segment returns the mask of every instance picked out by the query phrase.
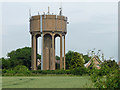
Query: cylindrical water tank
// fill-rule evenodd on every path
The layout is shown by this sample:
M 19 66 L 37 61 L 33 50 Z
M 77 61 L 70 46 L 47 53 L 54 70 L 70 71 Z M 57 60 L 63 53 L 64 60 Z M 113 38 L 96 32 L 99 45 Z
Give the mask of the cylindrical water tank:
M 32 16 L 30 19 L 30 32 L 41 32 L 39 31 L 44 32 L 48 32 L 46 31 L 55 32 L 60 32 L 67 33 L 67 27 L 66 29 L 67 21 L 67 17 L 58 15 L 38 15 L 36 16 Z

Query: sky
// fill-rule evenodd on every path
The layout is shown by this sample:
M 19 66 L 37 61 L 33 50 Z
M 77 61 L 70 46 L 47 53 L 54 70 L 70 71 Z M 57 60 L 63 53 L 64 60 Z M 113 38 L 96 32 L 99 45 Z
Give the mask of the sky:
M 69 24 L 67 25 L 66 44 L 66 53 L 70 50 L 79 52 L 80 53 L 87 54 L 88 50 L 92 50 L 96 47 L 96 50 L 101 49 L 107 59 L 109 59 L 109 57 L 113 57 L 117 62 L 118 58 L 118 3 L 116 2 L 62 2 L 63 14 L 63 15 L 68 17 L 68 20 Z M 6 57 L 7 53 L 18 48 L 29 47 L 31 46 L 31 36 L 29 32 L 29 10 L 31 7 L 31 15 L 37 15 L 39 10 L 40 15 L 44 13 L 42 12 L 47 12 L 48 5 L 50 8 L 50 12 L 56 14 L 60 13 L 59 12 L 59 8 L 62 4 L 59 2 L 26 2 L 21 3 L 16 2 L 12 2 L 10 3 L 2 3 L 2 54 L 0 57 Z M 59 38 L 57 38 L 56 41 L 56 55 L 59 55 L 60 50 L 59 49 Z M 41 38 L 38 39 L 39 44 L 38 49 L 38 53 L 41 54 Z

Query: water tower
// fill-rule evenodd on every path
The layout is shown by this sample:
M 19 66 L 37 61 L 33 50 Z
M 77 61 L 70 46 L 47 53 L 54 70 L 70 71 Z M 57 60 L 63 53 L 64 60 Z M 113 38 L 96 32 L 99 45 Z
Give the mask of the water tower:
M 42 49 L 41 53 L 42 51 L 41 58 L 41 70 L 55 70 L 55 59 L 56 61 L 55 56 L 55 39 L 56 37 L 60 37 L 60 69 L 63 69 L 63 63 L 64 65 L 64 70 L 65 68 L 65 36 L 67 32 L 67 17 L 66 17 L 62 15 L 62 11 L 61 7 L 60 10 L 59 15 L 50 14 L 49 9 L 48 7 L 48 11 L 47 14 L 43 13 L 42 15 L 38 15 L 32 16 L 30 18 L 30 31 L 32 38 L 32 46 L 31 61 L 32 59 L 31 64 L 32 71 L 33 70 L 37 70 L 37 38 L 40 37 L 42 38 Z M 63 55 L 62 57 L 63 47 L 64 49 L 64 63 L 63 60 Z M 63 38 L 62 37 L 64 37 L 64 41 Z M 63 43 L 64 42 L 64 45 Z

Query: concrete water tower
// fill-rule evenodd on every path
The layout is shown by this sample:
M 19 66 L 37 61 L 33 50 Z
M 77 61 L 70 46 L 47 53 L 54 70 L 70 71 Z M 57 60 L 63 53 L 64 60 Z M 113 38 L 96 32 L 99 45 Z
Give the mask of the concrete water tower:
M 42 51 L 41 58 L 41 70 L 55 70 L 55 39 L 58 35 L 60 38 L 60 69 L 63 69 L 63 60 L 62 51 L 64 46 L 64 70 L 65 68 L 65 36 L 67 32 L 67 17 L 63 16 L 62 14 L 62 10 L 60 7 L 60 11 L 59 15 L 56 15 L 50 14 L 49 9 L 48 7 L 48 11 L 46 15 L 45 13 L 41 15 L 31 16 L 30 19 L 30 32 L 32 36 L 32 46 L 31 61 L 32 59 L 31 64 L 32 71 L 33 70 L 37 70 L 37 39 L 38 37 L 42 37 L 42 49 L 41 53 Z M 62 37 L 64 37 L 64 45 L 63 42 Z

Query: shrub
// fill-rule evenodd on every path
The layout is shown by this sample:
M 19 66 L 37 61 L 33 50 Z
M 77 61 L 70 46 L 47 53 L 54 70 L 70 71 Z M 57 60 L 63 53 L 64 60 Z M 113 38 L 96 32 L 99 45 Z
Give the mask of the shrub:
M 6 74 L 12 76 L 10 75 L 15 75 L 17 73 L 11 69 L 12 70 L 6 70 Z
M 30 75 L 31 73 L 26 66 L 20 65 L 17 66 L 13 69 L 7 69 L 9 70 L 3 69 L 2 71 L 2 75 L 5 76 L 18 75 L 16 76 L 21 75 L 19 76 L 24 75 Z
M 6 73 L 6 69 L 2 69 L 2 73 Z
M 13 70 L 5 70 L 4 68 L 3 72 L 3 75 L 17 75 L 15 76 L 22 75 L 34 75 L 47 74 L 68 74 L 79 75 L 88 74 L 88 69 L 87 69 L 84 67 L 78 67 L 74 69 L 68 70 L 34 70 L 36 71 L 32 70 L 30 72 L 26 66 L 24 66 L 18 65 L 20 66 L 16 66 Z
M 91 75 L 91 78 L 93 82 L 94 82 L 96 87 L 101 88 L 114 88 L 112 89 L 116 88 L 120 88 L 120 78 L 119 80 L 120 76 L 120 70 L 116 69 L 111 69 L 113 68 L 108 67 L 106 71 L 105 69 L 105 74 L 103 74 L 104 70 L 103 72 L 100 70 L 96 70 L 94 69 Z
M 37 74 L 70 74 L 70 71 L 68 70 L 38 70 L 36 71 L 31 71 L 32 73 Z
M 71 74 L 76 75 L 80 75 L 87 74 L 88 73 L 86 68 L 84 67 L 78 67 L 74 68 L 72 71 L 71 69 Z
M 116 70 L 115 69 L 114 74 L 109 74 L 106 76 L 106 80 L 105 84 L 106 88 L 120 88 L 120 70 Z
M 28 68 L 26 66 L 22 65 L 17 65 L 19 66 L 16 66 L 13 70 L 17 73 L 30 74 L 30 72 Z

